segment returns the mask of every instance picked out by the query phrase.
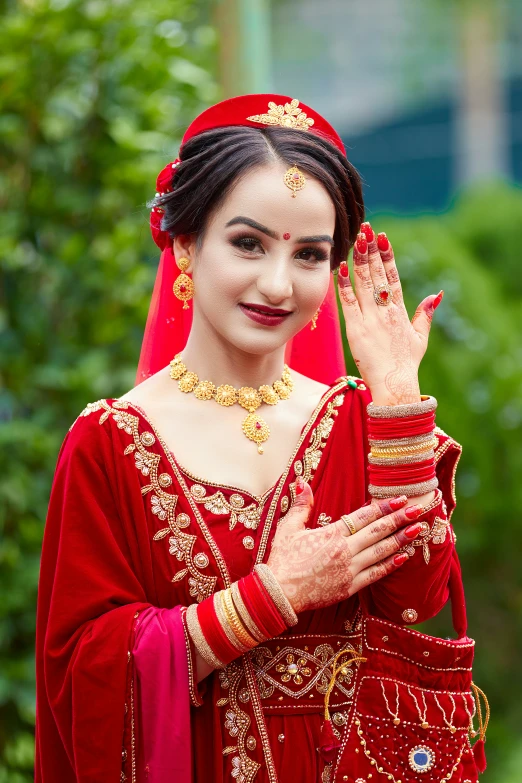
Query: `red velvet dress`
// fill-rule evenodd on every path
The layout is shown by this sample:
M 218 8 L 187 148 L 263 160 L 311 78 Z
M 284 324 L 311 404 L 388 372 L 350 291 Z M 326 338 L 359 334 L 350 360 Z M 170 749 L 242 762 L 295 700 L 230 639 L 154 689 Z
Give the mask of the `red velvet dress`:
M 71 783 L 148 780 L 143 759 L 139 696 L 131 654 L 137 617 L 148 607 L 187 607 L 247 574 L 256 562 L 266 562 L 277 522 L 295 498 L 295 478 L 301 474 L 312 486 L 315 502 L 308 526 L 326 525 L 367 502 L 367 465 L 366 406 L 371 397 L 364 387 L 351 389 L 343 376 L 328 389 L 304 427 L 293 454 L 278 482 L 260 498 L 238 487 L 217 485 L 188 473 L 177 462 L 146 412 L 126 401 L 109 399 L 90 404 L 72 425 L 60 452 L 45 532 L 39 593 L 37 640 L 37 781 Z M 262 645 L 196 686 L 193 675 L 193 650 L 187 641 L 188 680 L 186 687 L 194 783 L 276 783 L 312 783 L 328 779 L 331 772 L 317 752 L 326 688 L 330 678 L 332 657 L 342 648 L 360 650 L 360 602 L 357 594 L 343 603 L 300 615 L 299 624 L 285 634 Z M 364 591 L 371 614 L 404 626 L 433 617 L 448 600 L 448 582 L 455 538 L 449 520 L 455 505 L 454 475 L 461 448 L 439 429 L 436 456 L 441 494 L 422 518 L 426 529 L 411 545 L 412 555 L 405 565 Z M 341 736 L 353 698 L 351 666 L 332 691 L 330 706 L 335 731 Z M 465 722 L 462 705 L 457 704 L 457 717 Z M 180 711 L 171 721 L 186 721 Z

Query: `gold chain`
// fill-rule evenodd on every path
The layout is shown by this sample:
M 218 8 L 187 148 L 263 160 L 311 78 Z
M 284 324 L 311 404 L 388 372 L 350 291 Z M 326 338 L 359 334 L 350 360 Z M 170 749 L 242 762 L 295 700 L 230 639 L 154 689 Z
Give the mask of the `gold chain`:
M 273 405 L 282 400 L 289 398 L 294 386 L 289 367 L 285 364 L 281 379 L 276 381 L 271 385 L 262 385 L 257 389 L 245 386 L 238 389 L 228 384 L 223 384 L 217 387 L 212 382 L 205 380 L 200 381 L 197 374 L 188 370 L 181 358 L 180 352 L 170 361 L 170 376 L 173 380 L 177 380 L 179 389 L 185 393 L 193 392 L 198 399 L 205 400 L 213 399 L 219 404 L 227 407 L 237 402 L 250 413 L 242 422 L 242 429 L 247 438 L 255 442 L 258 448 L 258 453 L 263 454 L 262 443 L 266 441 L 270 434 L 270 430 L 263 418 L 254 413 L 262 403 Z

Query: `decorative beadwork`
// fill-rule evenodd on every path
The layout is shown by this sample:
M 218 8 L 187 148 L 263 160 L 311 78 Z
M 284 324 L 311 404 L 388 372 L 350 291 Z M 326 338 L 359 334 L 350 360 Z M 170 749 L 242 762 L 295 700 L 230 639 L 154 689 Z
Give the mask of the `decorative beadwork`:
M 415 772 L 427 772 L 435 765 L 435 752 L 427 746 L 423 745 L 417 745 L 410 750 L 408 756 L 409 765 Z
M 405 609 L 402 613 L 402 618 L 404 622 L 412 624 L 415 623 L 418 617 L 418 613 L 413 609 Z

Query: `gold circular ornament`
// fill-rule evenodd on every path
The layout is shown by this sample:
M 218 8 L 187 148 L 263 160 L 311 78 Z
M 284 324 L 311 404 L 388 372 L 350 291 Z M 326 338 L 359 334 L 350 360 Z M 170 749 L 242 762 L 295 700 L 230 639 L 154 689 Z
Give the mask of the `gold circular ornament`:
M 272 386 L 268 385 L 261 385 L 258 390 L 263 403 L 273 405 L 278 403 L 280 398 Z
M 170 377 L 175 380 L 179 380 L 182 376 L 187 370 L 185 364 L 181 360 L 177 359 L 173 359 L 170 363 Z
M 199 380 L 197 374 L 188 370 L 183 376 L 183 377 L 179 379 L 178 384 L 180 390 L 186 393 L 193 391 Z
M 267 440 L 270 434 L 270 430 L 266 422 L 259 416 L 254 413 L 250 413 L 242 422 L 242 429 L 247 438 L 248 438 L 256 443 L 258 447 L 258 453 L 263 454 L 263 447 L 261 444 Z
M 203 400 L 209 400 L 213 398 L 215 391 L 215 386 L 212 382 L 208 381 L 200 381 L 194 390 L 194 393 L 197 398 Z
M 296 192 L 304 188 L 305 184 L 305 178 L 301 171 L 297 167 L 295 164 L 286 171 L 284 178 L 284 182 L 287 187 L 292 190 L 292 197 L 295 198 L 296 196 Z
M 262 400 L 261 396 L 257 390 L 251 387 L 240 387 L 238 394 L 238 401 L 240 405 L 250 412 L 254 412 L 261 404 Z
M 288 385 L 279 380 L 274 382 L 273 386 L 279 397 L 284 400 L 290 397 L 291 390 Z
M 226 384 L 217 387 L 215 395 L 215 398 L 218 403 L 224 406 L 229 406 L 237 402 L 237 391 L 233 386 Z

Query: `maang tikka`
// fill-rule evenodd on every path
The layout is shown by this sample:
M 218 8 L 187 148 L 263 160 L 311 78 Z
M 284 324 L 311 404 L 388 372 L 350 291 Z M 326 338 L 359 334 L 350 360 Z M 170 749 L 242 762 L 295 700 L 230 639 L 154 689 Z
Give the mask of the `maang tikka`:
M 190 260 L 186 257 L 182 257 L 178 260 L 176 260 L 177 265 L 181 271 L 181 273 L 176 279 L 173 285 L 173 291 L 176 297 L 184 302 L 182 309 L 189 309 L 187 302 L 194 294 L 194 285 L 192 279 L 185 273 L 190 264 Z
M 292 197 L 295 198 L 296 196 L 296 192 L 304 187 L 306 181 L 304 176 L 300 170 L 299 170 L 295 164 L 286 171 L 284 178 L 284 182 L 287 187 L 292 190 Z

